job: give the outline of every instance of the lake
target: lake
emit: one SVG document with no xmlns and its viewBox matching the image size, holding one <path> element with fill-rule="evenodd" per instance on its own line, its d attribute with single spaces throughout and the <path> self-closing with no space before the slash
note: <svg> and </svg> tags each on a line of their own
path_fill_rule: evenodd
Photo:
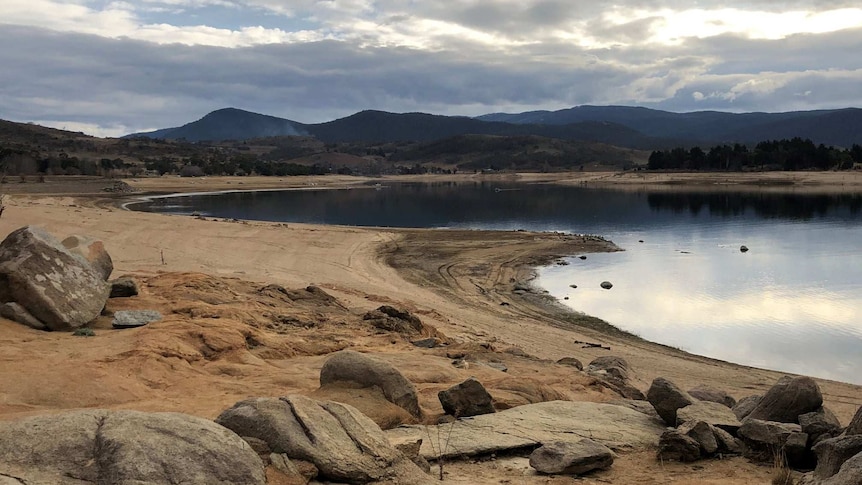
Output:
<svg viewBox="0 0 862 485">
<path fill-rule="evenodd" d="M 602 235 L 626 251 L 567 258 L 569 264 L 539 268 L 538 284 L 576 311 L 599 317 L 618 327 L 652 340 L 698 354 L 738 363 L 862 384 L 862 194 L 810 195 L 771 192 L 637 191 L 558 186 L 452 182 L 427 184 L 405 184 L 344 190 L 263 191 L 157 198 L 130 207 L 137 210 L 231 218 L 346 225 L 552 231 Z M 610 291 L 600 288 L 602 280 L 614 283 Z M 742 244 L 751 250 L 741 253 Z"/>
</svg>

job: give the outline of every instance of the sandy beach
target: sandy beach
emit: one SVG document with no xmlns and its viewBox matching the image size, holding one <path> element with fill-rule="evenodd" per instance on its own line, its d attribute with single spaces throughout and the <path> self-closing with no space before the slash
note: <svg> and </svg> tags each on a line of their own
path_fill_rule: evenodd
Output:
<svg viewBox="0 0 862 485">
<path fill-rule="evenodd" d="M 418 387 L 421 403 L 431 414 L 440 412 L 435 393 L 472 375 L 488 381 L 493 395 L 519 403 L 512 381 L 528 381 L 573 400 L 609 401 L 618 397 L 553 361 L 573 356 L 585 363 L 601 355 L 623 356 L 634 369 L 632 384 L 644 392 L 655 377 L 664 376 L 686 389 L 702 384 L 724 389 L 737 398 L 766 391 L 784 373 L 752 368 L 694 355 L 628 335 L 592 317 L 568 312 L 541 295 L 513 295 L 513 285 L 531 280 L 533 268 L 567 255 L 616 250 L 611 240 L 546 233 L 385 229 L 222 220 L 127 211 L 118 206 L 140 194 L 293 188 L 338 188 L 382 180 L 331 176 L 283 178 L 270 177 L 146 178 L 126 180 L 139 194 L 109 194 L 94 181 L 85 187 L 60 181 L 8 185 L 5 211 L 0 219 L 1 236 L 27 224 L 40 225 L 55 235 L 83 234 L 103 240 L 114 262 L 114 277 L 130 273 L 145 283 L 142 295 L 133 301 L 109 303 L 109 308 L 157 308 L 168 317 L 140 331 L 111 332 L 108 316 L 96 322 L 97 337 L 85 340 L 65 334 L 40 332 L 0 319 L 0 383 L 0 420 L 87 407 L 183 412 L 211 418 L 243 397 L 315 393 L 319 369 L 328 352 L 349 347 L 378 354 L 396 365 Z M 459 180 L 475 179 L 549 183 L 613 185 L 630 189 L 688 187 L 713 190 L 745 186 L 766 190 L 862 192 L 862 172 L 739 174 L 596 173 L 450 176 Z M 617 483 L 721 483 L 766 483 L 770 470 L 738 458 L 692 465 L 658 464 L 649 452 L 622 456 L 602 481 Z M 504 377 L 487 366 L 453 369 L 445 351 L 420 349 L 360 325 L 361 315 L 383 304 L 407 308 L 459 346 L 490 352 L 510 368 Z M 236 328 L 257 322 L 268 301 L 247 297 L 268 283 L 291 288 L 319 287 L 337 299 L 339 308 L 288 308 L 298 318 L 321 322 L 290 336 L 254 330 L 258 344 L 250 347 Z M 452 465 L 447 483 L 569 483 L 563 479 L 525 478 L 515 461 L 510 470 L 492 462 Z M 861 386 L 818 379 L 826 403 L 845 425 L 862 403 Z M 612 349 L 584 348 L 574 341 L 596 342 Z M 401 180 L 423 181 L 444 179 L 418 175 Z"/>
</svg>

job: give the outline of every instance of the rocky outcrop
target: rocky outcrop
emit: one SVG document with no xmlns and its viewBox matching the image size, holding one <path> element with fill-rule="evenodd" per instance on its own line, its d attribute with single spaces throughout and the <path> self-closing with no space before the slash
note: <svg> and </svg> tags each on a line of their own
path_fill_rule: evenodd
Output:
<svg viewBox="0 0 862 485">
<path fill-rule="evenodd" d="M 33 226 L 27 226 L 11 233 L 0 245 L 0 302 L 15 302 L 50 330 L 73 330 L 91 321 L 99 315 L 109 295 L 110 287 L 96 270 L 82 258 L 71 253 L 55 238 L 43 230 Z"/>
<path fill-rule="evenodd" d="M 386 435 L 392 443 L 414 442 L 423 438 L 420 453 L 429 459 L 482 455 L 516 449 L 520 449 L 558 441 L 577 441 L 583 438 L 589 438 L 612 449 L 640 449 L 657 446 L 659 435 L 666 429 L 648 416 L 622 406 L 587 402 L 552 401 L 521 406 L 491 414 L 481 415 L 440 425 L 430 426 L 415 425 L 401 427 L 385 431 Z M 440 437 L 442 444 L 435 441 Z"/>
<path fill-rule="evenodd" d="M 106 250 L 102 241 L 96 240 L 86 236 L 76 235 L 72 235 L 62 241 L 62 245 L 72 254 L 78 256 L 88 263 L 101 275 L 103 280 L 107 281 L 113 270 L 113 263 L 111 258 Z"/>
<path fill-rule="evenodd" d="M 350 350 L 345 350 L 334 353 L 324 364 L 320 373 L 320 386 L 337 386 L 342 383 L 365 388 L 376 387 L 380 388 L 387 400 L 404 409 L 413 416 L 418 418 L 422 416 L 415 388 L 399 371 L 389 364 L 375 358 Z"/>
<path fill-rule="evenodd" d="M 760 402 L 763 396 L 757 395 L 751 395 L 739 400 L 735 406 L 733 406 L 732 410 L 736 416 L 740 421 L 746 418 Z"/>
<path fill-rule="evenodd" d="M 285 453 L 290 459 L 312 462 L 319 471 L 320 476 L 328 480 L 364 483 L 391 479 L 399 483 L 425 483 L 429 480 L 419 468 L 391 445 L 375 423 L 350 406 L 333 402 L 321 402 L 302 396 L 295 395 L 279 398 L 257 398 L 239 402 L 221 414 L 215 421 L 242 436 L 254 438 L 264 441 L 274 453 Z"/>
<path fill-rule="evenodd" d="M 729 395 L 726 391 L 714 388 L 704 385 L 700 385 L 689 390 L 688 394 L 698 400 L 718 403 L 732 409 L 737 403 L 736 399 Z"/>
<path fill-rule="evenodd" d="M 798 377 L 792 378 L 785 376 L 780 379 L 764 396 L 747 417 L 753 419 L 789 423 L 798 423 L 799 415 L 815 411 L 821 407 L 823 402 L 822 395 L 817 383 L 810 377 Z"/>
<path fill-rule="evenodd" d="M 545 444 L 532 452 L 529 458 L 529 465 L 539 472 L 545 474 L 580 475 L 595 470 L 609 468 L 614 462 L 614 453 L 606 447 L 589 439 L 584 438 L 574 442 L 556 442 Z"/>
<path fill-rule="evenodd" d="M 677 426 L 677 410 L 686 406 L 692 405 L 695 401 L 690 395 L 680 389 L 672 382 L 664 378 L 659 377 L 653 381 L 647 393 L 647 399 L 653 406 L 661 418 L 670 426 Z"/>
<path fill-rule="evenodd" d="M 439 391 L 438 396 L 445 413 L 459 418 L 487 414 L 495 412 L 492 402 L 492 397 L 481 383 L 474 378 L 470 378 L 465 381 L 450 388 L 445 390 Z"/>
<path fill-rule="evenodd" d="M 368 321 L 377 328 L 388 331 L 409 335 L 418 335 L 423 333 L 424 326 L 420 319 L 408 311 L 395 308 L 384 304 L 375 310 L 368 312 L 363 316 L 363 320 Z"/>
<path fill-rule="evenodd" d="M 27 485 L 65 485 L 90 483 L 135 484 L 194 483 L 220 485 L 238 484 L 261 485 L 265 483 L 263 464 L 254 451 L 236 434 L 208 420 L 176 413 L 146 413 L 134 411 L 113 411 L 89 410 L 32 418 L 6 423 L 0 429 L 0 476 L 14 476 Z"/>
</svg>

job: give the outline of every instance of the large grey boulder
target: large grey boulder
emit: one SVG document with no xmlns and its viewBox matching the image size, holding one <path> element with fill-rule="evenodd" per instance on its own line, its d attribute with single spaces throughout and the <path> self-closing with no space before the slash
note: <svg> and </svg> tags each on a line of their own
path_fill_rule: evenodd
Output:
<svg viewBox="0 0 862 485">
<path fill-rule="evenodd" d="M 677 410 L 677 425 L 681 425 L 687 422 L 694 421 L 703 421 L 711 425 L 735 434 L 741 424 L 731 409 L 722 404 L 709 401 L 697 401 L 693 403 Z"/>
<path fill-rule="evenodd" d="M 104 246 L 103 242 L 86 236 L 78 235 L 72 235 L 62 241 L 62 245 L 71 253 L 81 258 L 93 267 L 102 277 L 106 282 L 113 270 L 113 263 L 111 258 Z"/>
<path fill-rule="evenodd" d="M 15 302 L 51 330 L 70 330 L 81 326 L 98 317 L 109 295 L 110 286 L 90 264 L 72 254 L 54 237 L 42 229 L 34 226 L 26 226 L 11 233 L 0 245 L 0 302 Z"/>
<path fill-rule="evenodd" d="M 438 396 L 445 413 L 457 417 L 466 417 L 492 413 L 495 412 L 492 402 L 492 397 L 481 383 L 472 377 L 463 382 L 445 390 L 439 391 Z"/>
<path fill-rule="evenodd" d="M 280 398 L 257 398 L 238 402 L 219 416 L 215 421 L 244 437 L 256 438 L 265 442 L 273 453 L 284 453 L 292 460 L 300 460 L 314 463 L 323 479 L 352 483 L 365 483 L 389 479 L 402 483 L 425 483 L 427 478 L 421 470 L 392 446 L 375 423 L 351 406 L 334 402 L 320 402 L 304 396 L 293 395 Z"/>
<path fill-rule="evenodd" d="M 420 418 L 422 414 L 415 388 L 397 369 L 385 362 L 369 356 L 350 350 L 342 350 L 332 355 L 324 364 L 320 372 L 320 387 L 347 382 L 363 388 L 378 387 L 383 393 L 387 400 L 409 412 L 412 416 Z"/>
<path fill-rule="evenodd" d="M 803 376 L 792 378 L 785 376 L 780 379 L 763 397 L 758 404 L 747 417 L 760 420 L 790 423 L 798 423 L 799 415 L 815 411 L 821 407 L 823 403 L 822 395 L 818 385 L 812 378 Z"/>
<path fill-rule="evenodd" d="M 859 453 L 844 462 L 836 474 L 820 483 L 823 485 L 862 485 L 862 453 Z"/>
<path fill-rule="evenodd" d="M 612 449 L 645 449 L 655 447 L 665 427 L 649 416 L 622 406 L 601 403 L 562 401 L 550 401 L 540 403 L 523 405 L 491 414 L 481 415 L 448 423 L 430 426 L 421 425 L 403 426 L 385 431 L 387 438 L 393 443 L 414 442 L 422 438 L 420 453 L 428 459 L 448 458 L 481 455 L 525 448 L 558 441 L 577 441 L 583 438 L 589 438 Z"/>
<path fill-rule="evenodd" d="M 677 410 L 686 406 L 693 404 L 696 400 L 679 388 L 672 382 L 664 378 L 660 377 L 653 381 L 647 393 L 647 399 L 653 406 L 661 418 L 670 426 L 677 426 Z"/>
<path fill-rule="evenodd" d="M 720 389 L 714 388 L 704 385 L 700 385 L 687 391 L 689 395 L 701 401 L 707 401 L 721 404 L 729 408 L 733 408 L 737 403 L 737 401 L 725 391 Z"/>
<path fill-rule="evenodd" d="M 736 405 L 732 407 L 732 410 L 736 416 L 740 421 L 746 418 L 757 406 L 764 397 L 760 395 L 752 395 L 739 400 Z"/>
<path fill-rule="evenodd" d="M 607 447 L 589 439 L 584 438 L 574 442 L 554 442 L 545 444 L 532 452 L 529 458 L 529 465 L 540 473 L 547 474 L 580 475 L 595 470 L 609 468 L 614 462 L 614 453 Z"/>
<path fill-rule="evenodd" d="M 797 424 L 773 422 L 749 418 L 744 420 L 738 432 L 739 437 L 745 445 L 744 456 L 756 461 L 772 462 L 777 452 L 782 448 L 793 433 L 801 433 L 801 427 Z"/>
<path fill-rule="evenodd" d="M 689 421 L 677 428 L 679 432 L 694 439 L 700 445 L 702 454 L 706 456 L 711 455 L 717 451 L 719 447 L 718 441 L 715 436 L 714 427 L 703 421 Z"/>
<path fill-rule="evenodd" d="M 816 454 L 817 460 L 817 465 L 814 471 L 814 477 L 823 480 L 831 477 L 839 471 L 846 461 L 858 454 L 862 453 L 862 435 L 848 435 L 824 440 L 814 446 L 812 450 Z"/>
<path fill-rule="evenodd" d="M 834 413 L 826 407 L 822 407 L 816 411 L 799 415 L 799 422 L 803 432 L 809 435 L 812 443 L 816 443 L 822 437 L 830 438 L 838 435 L 841 431 L 841 425 Z"/>
<path fill-rule="evenodd" d="M 860 406 L 846 429 L 845 434 L 850 435 L 857 435 L 862 434 L 862 406 Z"/>
<path fill-rule="evenodd" d="M 263 485 L 265 481 L 263 464 L 254 451 L 236 434 L 206 419 L 175 413 L 146 413 L 134 411 L 87 410 L 31 418 L 5 423 L 0 429 L 0 476 L 15 476 L 28 485 L 112 484 L 137 485 L 176 483 L 225 485 L 232 484 Z"/>
</svg>

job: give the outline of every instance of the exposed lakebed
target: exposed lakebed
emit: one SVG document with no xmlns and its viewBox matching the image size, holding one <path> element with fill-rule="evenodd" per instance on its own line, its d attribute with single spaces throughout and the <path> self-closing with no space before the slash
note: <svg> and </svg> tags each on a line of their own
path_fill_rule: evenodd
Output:
<svg viewBox="0 0 862 485">
<path fill-rule="evenodd" d="M 746 364 L 862 384 L 862 194 L 814 195 L 793 193 L 665 190 L 656 192 L 542 185 L 507 185 L 496 183 L 437 183 L 433 184 L 405 184 L 345 190 L 261 191 L 159 198 L 130 207 L 136 210 L 230 218 L 368 226 L 459 228 L 550 231 L 599 234 L 615 242 L 624 252 L 587 255 L 587 259 L 567 258 L 568 264 L 540 268 L 538 283 L 575 310 L 594 315 L 645 338 L 699 354 Z M 599 287 L 604 280 L 614 283 L 610 291 Z M 739 252 L 742 244 L 751 251 Z"/>
</svg>

